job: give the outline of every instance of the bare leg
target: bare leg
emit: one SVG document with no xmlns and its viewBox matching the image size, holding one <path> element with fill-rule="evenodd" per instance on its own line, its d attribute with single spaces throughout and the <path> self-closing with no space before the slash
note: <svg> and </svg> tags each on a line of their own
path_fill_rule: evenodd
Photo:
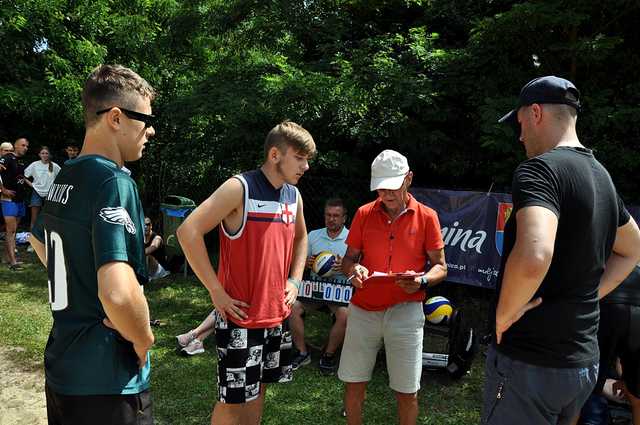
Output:
<svg viewBox="0 0 640 425">
<path fill-rule="evenodd" d="M 239 425 L 241 420 L 242 414 L 245 404 L 228 404 L 217 401 L 215 405 L 212 413 L 211 420 L 211 425 Z"/>
<path fill-rule="evenodd" d="M 255 400 L 246 403 L 238 404 L 229 404 L 217 402 L 213 410 L 211 420 L 211 425 L 259 425 L 261 420 L 266 389 L 265 385 L 261 384 L 260 396 Z"/>
<path fill-rule="evenodd" d="M 202 341 L 212 333 L 214 329 L 215 323 L 215 318 L 213 312 L 207 316 L 199 326 L 192 331 L 196 334 L 196 337 Z"/>
<path fill-rule="evenodd" d="M 15 248 L 16 244 L 15 239 L 17 227 L 17 218 L 13 216 L 4 216 L 5 224 L 5 248 L 9 264 L 13 265 L 17 262 L 15 254 Z"/>
<path fill-rule="evenodd" d="M 263 411 L 264 401 L 265 396 L 266 392 L 266 384 L 262 383 L 259 397 L 255 400 L 249 402 L 245 404 L 245 408 L 242 415 L 242 425 L 260 425 Z"/>
<path fill-rule="evenodd" d="M 154 276 L 157 272 L 159 263 L 158 262 L 153 256 L 149 255 L 146 256 L 147 266 L 149 276 Z"/>
<path fill-rule="evenodd" d="M 345 383 L 345 398 L 344 402 L 347 415 L 347 425 L 362 425 L 362 414 L 365 397 L 366 389 L 368 382 L 360 382 L 356 383 Z"/>
<path fill-rule="evenodd" d="M 32 230 L 34 226 L 36 220 L 41 208 L 40 206 L 32 206 L 31 209 L 31 213 L 30 230 Z"/>
<path fill-rule="evenodd" d="M 335 318 L 335 322 L 332 327 L 330 331 L 329 338 L 325 352 L 330 354 L 334 354 L 338 349 L 343 342 L 345 337 L 347 320 L 347 311 L 348 311 L 346 307 L 339 307 L 334 311 Z"/>
<path fill-rule="evenodd" d="M 213 333 L 214 333 L 214 328 L 210 328 L 198 334 L 197 338 L 202 342 L 203 341 Z"/>
<path fill-rule="evenodd" d="M 303 353 L 307 353 L 307 348 L 304 339 L 304 321 L 302 317 L 304 311 L 304 307 L 300 301 L 296 301 L 292 307 L 292 310 L 289 319 L 289 323 L 292 335 L 293 343 L 295 347 L 299 352 Z"/>
<path fill-rule="evenodd" d="M 214 310 L 194 329 L 192 329 L 185 333 L 177 336 L 178 344 L 183 347 L 190 343 L 193 338 L 197 338 L 201 341 L 203 341 L 210 335 L 215 332 L 215 321 Z"/>
<path fill-rule="evenodd" d="M 417 420 L 418 412 L 418 404 L 417 393 L 408 394 L 396 392 L 396 395 L 398 410 L 399 421 L 400 425 L 415 425 Z"/>
</svg>

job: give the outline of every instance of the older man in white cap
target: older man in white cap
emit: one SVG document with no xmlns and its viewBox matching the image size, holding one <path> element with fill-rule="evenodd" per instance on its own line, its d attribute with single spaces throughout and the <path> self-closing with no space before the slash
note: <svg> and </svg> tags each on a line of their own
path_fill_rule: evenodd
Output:
<svg viewBox="0 0 640 425">
<path fill-rule="evenodd" d="M 359 208 L 355 215 L 347 241 L 348 249 L 343 261 L 343 270 L 357 289 L 351 300 L 347 328 L 338 375 L 345 384 L 345 404 L 348 425 L 362 424 L 362 410 L 367 384 L 371 378 L 377 354 L 384 342 L 390 386 L 396 395 L 400 425 L 415 424 L 418 414 L 417 392 L 420 386 L 422 358 L 424 315 L 422 305 L 427 289 L 445 279 L 447 272 L 440 225 L 436 212 L 418 202 L 408 191 L 413 175 L 409 168 L 406 157 L 393 150 L 385 150 L 376 157 L 371 166 L 371 190 L 378 193 L 378 199 Z M 368 279 L 375 272 L 388 276 Z"/>
</svg>

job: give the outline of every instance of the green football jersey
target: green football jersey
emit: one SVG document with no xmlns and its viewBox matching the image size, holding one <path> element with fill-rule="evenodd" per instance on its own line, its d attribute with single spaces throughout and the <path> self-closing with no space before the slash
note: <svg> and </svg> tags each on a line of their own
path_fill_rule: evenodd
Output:
<svg viewBox="0 0 640 425">
<path fill-rule="evenodd" d="M 57 393 L 68 395 L 133 394 L 146 390 L 149 386 L 150 363 L 148 358 L 144 368 L 139 369 L 133 345 L 102 323 L 106 315 L 98 297 L 97 270 L 106 263 L 117 261 L 127 262 L 134 270 L 140 282 L 145 283 L 147 278 L 144 248 L 143 212 L 135 182 L 112 161 L 100 156 L 88 155 L 67 162 L 58 175 L 47 196 L 45 204 L 33 230 L 34 236 L 46 246 L 49 293 L 53 323 L 45 351 L 45 368 L 47 384 Z"/>
</svg>

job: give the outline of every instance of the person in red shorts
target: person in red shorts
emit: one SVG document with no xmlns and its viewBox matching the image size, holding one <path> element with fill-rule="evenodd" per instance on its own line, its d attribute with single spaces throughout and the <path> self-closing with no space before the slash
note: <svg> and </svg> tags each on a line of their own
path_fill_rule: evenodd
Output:
<svg viewBox="0 0 640 425">
<path fill-rule="evenodd" d="M 377 191 L 378 199 L 359 208 L 353 220 L 347 241 L 348 249 L 343 261 L 343 270 L 357 289 L 351 300 L 345 337 L 338 374 L 339 378 L 345 383 L 345 405 L 348 425 L 361 424 L 366 387 L 371 378 L 377 354 L 384 342 L 390 386 L 396 395 L 400 425 L 416 424 L 418 412 L 417 392 L 421 384 L 424 315 L 422 305 L 428 288 L 446 279 L 447 271 L 440 225 L 436 212 L 417 201 L 408 191 L 413 175 L 409 168 L 406 157 L 393 150 L 385 150 L 376 157 L 371 166 L 371 190 Z M 367 280 L 374 272 L 389 274 L 410 272 L 425 273 L 417 277 L 391 277 L 383 279 Z"/>
<path fill-rule="evenodd" d="M 309 167 L 308 161 L 315 153 L 315 144 L 309 132 L 296 123 L 285 121 L 274 127 L 267 135 L 264 148 L 265 160 L 260 168 L 234 176 L 221 185 L 214 193 L 191 213 L 176 232 L 186 257 L 195 273 L 208 290 L 216 311 L 215 332 L 218 360 L 218 400 L 212 414 L 211 423 L 216 425 L 259 424 L 261 420 L 266 383 L 289 382 L 292 378 L 292 338 L 286 320 L 296 299 L 307 256 L 307 236 L 302 199 L 295 185 Z M 214 272 L 202 237 L 219 225 L 220 247 L 218 271 Z"/>
</svg>

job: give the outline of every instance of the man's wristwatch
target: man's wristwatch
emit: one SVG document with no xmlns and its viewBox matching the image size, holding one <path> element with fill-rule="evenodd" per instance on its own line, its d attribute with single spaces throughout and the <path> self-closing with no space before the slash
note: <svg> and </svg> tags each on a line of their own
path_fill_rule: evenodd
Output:
<svg viewBox="0 0 640 425">
<path fill-rule="evenodd" d="M 426 275 L 426 274 L 419 278 L 420 282 L 420 289 L 426 291 L 428 287 L 428 279 Z"/>
</svg>

